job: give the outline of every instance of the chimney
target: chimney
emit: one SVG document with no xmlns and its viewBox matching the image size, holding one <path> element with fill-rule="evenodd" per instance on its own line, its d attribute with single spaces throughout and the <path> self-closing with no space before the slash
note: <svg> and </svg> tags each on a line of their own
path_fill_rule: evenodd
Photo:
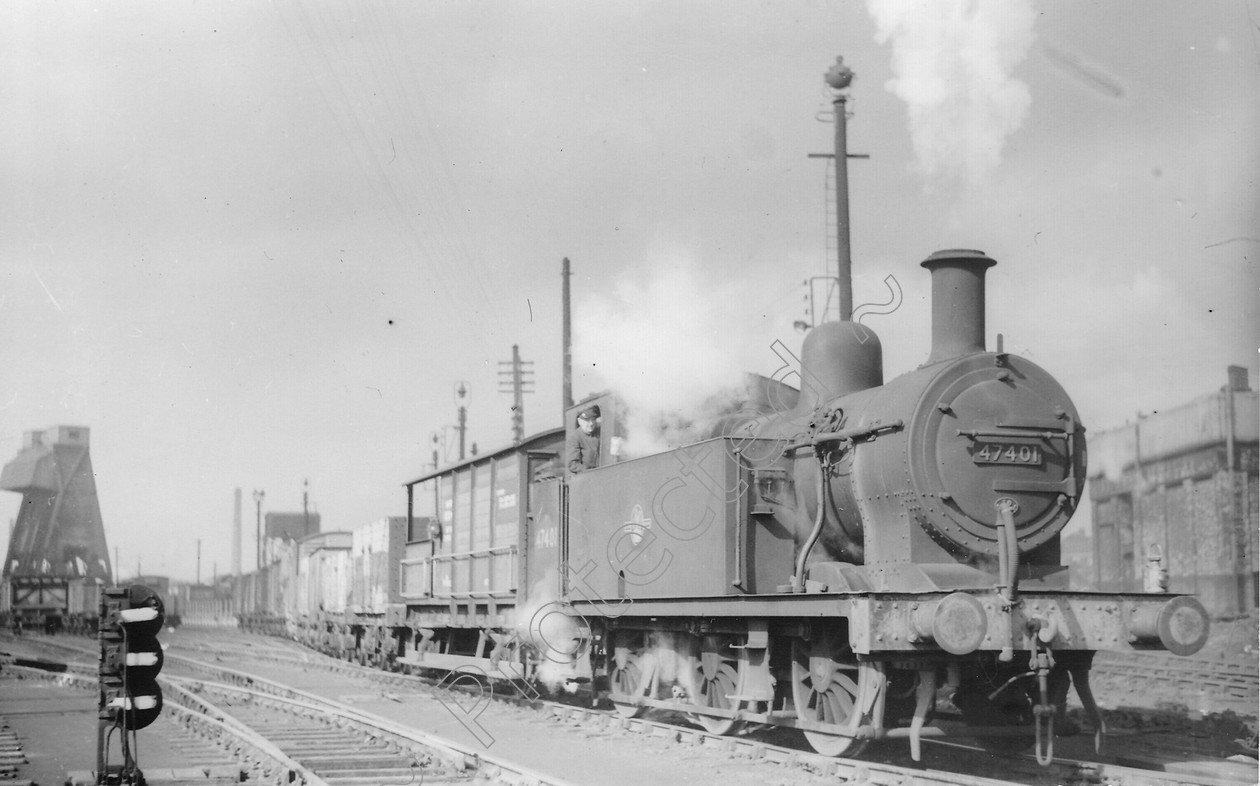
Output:
<svg viewBox="0 0 1260 786">
<path fill-rule="evenodd" d="M 932 273 L 932 349 L 926 364 L 933 363 L 985 350 L 985 271 L 997 263 L 980 251 L 953 249 L 935 252 L 921 264 Z"/>
<path fill-rule="evenodd" d="M 237 487 L 234 494 L 234 523 L 232 547 L 232 569 L 233 575 L 240 578 L 242 569 L 242 496 L 241 489 Z"/>
<path fill-rule="evenodd" d="M 1228 381 L 1227 389 L 1231 391 L 1241 392 L 1250 390 L 1248 382 L 1248 369 L 1242 366 L 1231 365 L 1227 367 Z"/>
</svg>

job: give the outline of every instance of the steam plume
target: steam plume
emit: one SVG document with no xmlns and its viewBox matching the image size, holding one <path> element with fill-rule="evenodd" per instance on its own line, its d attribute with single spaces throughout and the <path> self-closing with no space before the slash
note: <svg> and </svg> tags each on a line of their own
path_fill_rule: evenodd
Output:
<svg viewBox="0 0 1260 786">
<path fill-rule="evenodd" d="M 643 278 L 619 280 L 612 295 L 591 297 L 579 304 L 576 314 L 579 338 L 574 348 L 578 372 L 586 383 L 614 389 L 626 404 L 630 414 L 625 425 L 625 456 L 645 455 L 693 440 L 700 422 L 729 407 L 732 396 L 723 392 L 743 389 L 745 373 L 759 348 L 768 356 L 769 326 L 748 318 L 748 304 L 757 298 L 747 291 L 756 285 L 730 278 L 700 277 L 691 259 L 678 255 L 661 259 Z"/>
<path fill-rule="evenodd" d="M 1020 127 L 1032 101 L 1026 84 L 1012 77 L 1013 68 L 1026 57 L 1033 41 L 1035 14 L 1029 0 L 868 0 L 868 9 L 877 27 L 876 39 L 880 44 L 891 42 L 893 78 L 886 87 L 907 103 L 911 136 L 919 167 L 928 178 L 959 179 L 974 185 L 1000 163 L 1006 138 Z"/>
</svg>

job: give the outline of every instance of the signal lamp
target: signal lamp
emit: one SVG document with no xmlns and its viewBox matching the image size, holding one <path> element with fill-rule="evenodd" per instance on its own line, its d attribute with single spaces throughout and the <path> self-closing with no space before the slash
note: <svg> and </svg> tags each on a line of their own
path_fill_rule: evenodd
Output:
<svg viewBox="0 0 1260 786">
<path fill-rule="evenodd" d="M 156 678 L 164 663 L 163 651 L 157 636 L 164 623 L 164 604 L 156 591 L 142 585 L 133 585 L 127 588 L 106 590 L 102 600 L 99 635 L 101 646 L 99 707 L 101 719 L 114 722 L 128 731 L 145 728 L 158 718 L 162 705 L 162 694 Z"/>
</svg>

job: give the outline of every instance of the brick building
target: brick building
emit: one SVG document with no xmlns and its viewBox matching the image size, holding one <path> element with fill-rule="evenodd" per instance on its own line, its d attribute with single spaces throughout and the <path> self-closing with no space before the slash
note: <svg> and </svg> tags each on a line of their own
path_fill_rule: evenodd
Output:
<svg viewBox="0 0 1260 786">
<path fill-rule="evenodd" d="M 1235 617 L 1257 608 L 1257 539 L 1260 532 L 1258 477 L 1260 434 L 1260 397 L 1248 387 L 1247 370 L 1231 365 L 1226 387 L 1172 409 L 1139 418 L 1137 422 L 1092 434 L 1089 441 L 1090 478 L 1089 493 L 1092 503 L 1095 588 L 1104 591 L 1141 591 L 1145 566 L 1151 554 L 1161 554 L 1169 575 L 1171 592 L 1195 593 L 1214 616 Z"/>
</svg>

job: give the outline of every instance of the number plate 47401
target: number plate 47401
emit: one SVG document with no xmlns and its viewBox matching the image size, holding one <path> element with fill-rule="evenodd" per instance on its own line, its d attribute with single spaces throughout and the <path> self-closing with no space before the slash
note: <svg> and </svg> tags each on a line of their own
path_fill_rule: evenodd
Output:
<svg viewBox="0 0 1260 786">
<path fill-rule="evenodd" d="M 1025 444 L 1020 445 L 999 443 L 976 443 L 972 455 L 973 461 L 978 464 L 1042 465 L 1043 461 L 1043 452 L 1041 446 Z"/>
</svg>

